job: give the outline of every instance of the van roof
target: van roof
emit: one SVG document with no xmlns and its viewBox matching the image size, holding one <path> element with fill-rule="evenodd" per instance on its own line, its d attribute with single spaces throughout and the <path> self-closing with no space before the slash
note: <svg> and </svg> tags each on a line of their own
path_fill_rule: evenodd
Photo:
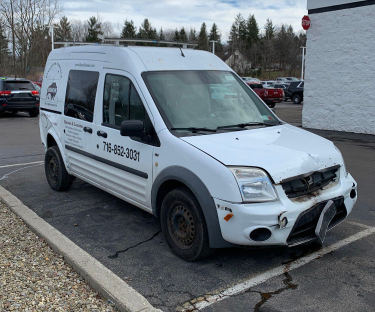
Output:
<svg viewBox="0 0 375 312">
<path fill-rule="evenodd" d="M 48 60 L 61 60 L 98 61 L 113 64 L 115 67 L 127 65 L 124 63 L 132 62 L 141 71 L 190 70 L 231 70 L 224 62 L 212 53 L 205 51 L 189 49 L 185 49 L 164 47 L 153 47 L 131 46 L 127 47 L 110 45 L 87 45 L 83 46 L 78 46 L 56 49 L 51 52 Z"/>
</svg>

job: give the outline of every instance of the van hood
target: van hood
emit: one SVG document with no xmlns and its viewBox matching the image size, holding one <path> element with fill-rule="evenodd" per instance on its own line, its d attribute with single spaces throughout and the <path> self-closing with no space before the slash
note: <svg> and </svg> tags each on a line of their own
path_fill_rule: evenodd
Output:
<svg viewBox="0 0 375 312">
<path fill-rule="evenodd" d="M 267 171 L 276 183 L 288 178 L 321 170 L 325 168 L 343 164 L 341 153 L 337 150 L 332 142 L 314 134 L 290 125 L 287 124 L 273 127 L 248 130 L 231 132 L 218 134 L 184 137 L 180 138 L 221 162 L 227 166 L 259 167 Z"/>
</svg>

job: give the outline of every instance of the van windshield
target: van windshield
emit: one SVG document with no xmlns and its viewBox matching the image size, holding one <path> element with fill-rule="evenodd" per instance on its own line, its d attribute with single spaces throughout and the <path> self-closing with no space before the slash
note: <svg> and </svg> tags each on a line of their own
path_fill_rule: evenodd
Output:
<svg viewBox="0 0 375 312">
<path fill-rule="evenodd" d="M 221 71 L 169 71 L 167 72 L 146 72 L 142 75 L 151 94 L 165 122 L 170 129 L 193 128 L 218 130 L 218 128 L 231 125 L 248 124 L 257 124 L 278 125 L 279 121 L 258 97 L 251 90 L 248 86 L 231 72 Z"/>
</svg>

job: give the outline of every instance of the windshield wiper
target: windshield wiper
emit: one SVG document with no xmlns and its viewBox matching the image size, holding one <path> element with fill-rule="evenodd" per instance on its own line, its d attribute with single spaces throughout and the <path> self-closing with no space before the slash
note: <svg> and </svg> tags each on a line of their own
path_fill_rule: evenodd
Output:
<svg viewBox="0 0 375 312">
<path fill-rule="evenodd" d="M 171 128 L 171 130 L 183 130 L 190 131 L 194 133 L 197 133 L 195 132 L 199 131 L 216 132 L 218 130 L 214 129 L 203 128 L 195 127 L 183 127 L 179 128 Z"/>
<path fill-rule="evenodd" d="M 259 122 L 251 122 L 247 123 L 243 123 L 232 125 L 220 126 L 216 128 L 218 129 L 222 129 L 233 128 L 237 127 L 238 128 L 244 128 L 248 126 L 253 126 L 260 125 L 269 127 L 272 126 L 276 126 L 276 124 L 265 123 Z"/>
</svg>

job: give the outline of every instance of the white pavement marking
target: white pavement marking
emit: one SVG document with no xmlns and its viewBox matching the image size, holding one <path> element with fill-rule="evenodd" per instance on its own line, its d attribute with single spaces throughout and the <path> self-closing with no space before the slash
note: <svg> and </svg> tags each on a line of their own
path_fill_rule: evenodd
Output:
<svg viewBox="0 0 375 312">
<path fill-rule="evenodd" d="M 45 161 L 38 161 L 34 162 L 24 163 L 19 164 L 15 164 L 0 166 L 0 170 L 2 168 L 14 167 L 17 166 L 21 166 L 35 164 L 40 164 L 44 162 Z"/>
<path fill-rule="evenodd" d="M 375 227 L 370 227 L 357 223 L 354 224 L 367 228 L 366 229 L 329 246 L 325 247 L 318 251 L 303 257 L 284 265 L 281 265 L 275 268 L 269 270 L 225 290 L 220 291 L 217 295 L 201 296 L 204 299 L 193 304 L 188 302 L 183 305 L 182 311 L 201 310 L 213 304 L 243 292 L 253 287 L 263 283 L 270 279 L 281 275 L 303 266 L 317 259 L 319 259 L 324 255 L 337 250 L 349 244 L 375 233 Z"/>
<path fill-rule="evenodd" d="M 13 171 L 4 175 L 0 178 L 0 181 L 7 178 L 10 175 L 14 173 L 22 170 L 28 168 L 42 165 L 42 163 L 38 163 L 40 164 L 36 164 L 28 166 L 23 167 L 19 169 Z"/>
</svg>

